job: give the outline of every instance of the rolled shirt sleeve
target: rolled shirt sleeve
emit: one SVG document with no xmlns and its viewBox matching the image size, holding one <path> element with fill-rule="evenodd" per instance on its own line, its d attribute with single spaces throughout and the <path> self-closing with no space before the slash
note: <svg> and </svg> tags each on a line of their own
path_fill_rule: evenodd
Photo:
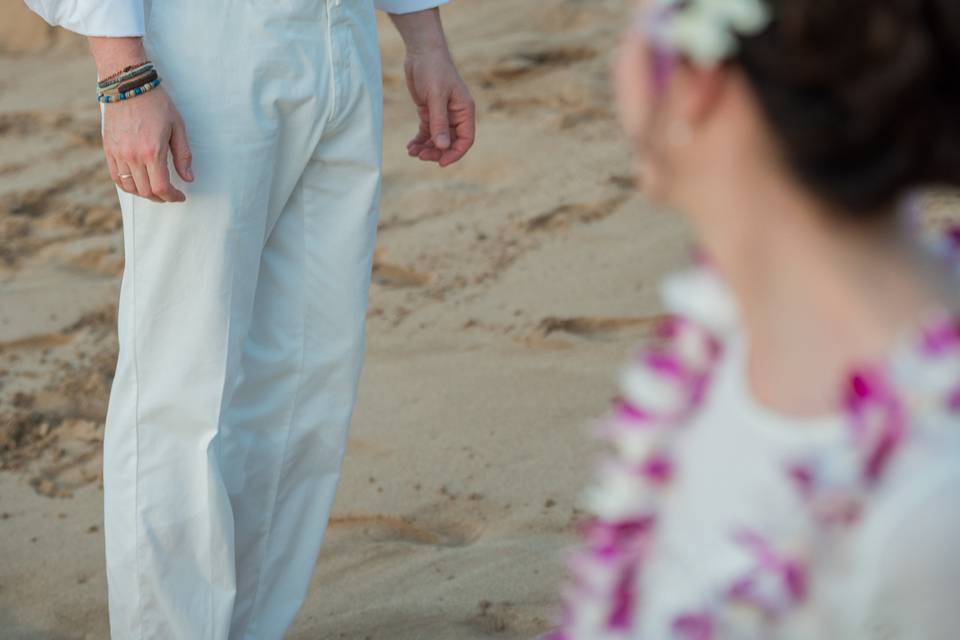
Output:
<svg viewBox="0 0 960 640">
<path fill-rule="evenodd" d="M 143 36 L 145 30 L 143 0 L 25 0 L 27 6 L 51 24 L 88 36 L 125 37 Z M 396 14 L 405 14 L 437 7 L 449 0 L 375 0 L 376 8 L 386 12 Z"/>
<path fill-rule="evenodd" d="M 135 37 L 144 35 L 144 15 L 143 0 L 25 0 L 28 7 L 54 26 L 59 26 L 86 36 L 125 37 Z M 398 4 L 402 4 L 403 0 L 393 0 Z M 427 0 L 419 0 L 425 4 Z"/>
<path fill-rule="evenodd" d="M 404 14 L 434 8 L 447 3 L 448 0 L 375 0 L 376 8 L 382 11 L 393 14 Z"/>
</svg>

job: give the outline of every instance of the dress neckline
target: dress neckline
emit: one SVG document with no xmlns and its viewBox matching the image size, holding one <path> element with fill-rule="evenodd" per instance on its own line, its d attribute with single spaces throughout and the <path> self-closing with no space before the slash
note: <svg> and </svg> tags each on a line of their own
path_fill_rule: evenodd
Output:
<svg viewBox="0 0 960 640">
<path fill-rule="evenodd" d="M 762 403 L 755 395 L 751 388 L 747 363 L 748 340 L 744 332 L 738 331 L 727 337 L 725 355 L 728 360 L 729 380 L 722 381 L 728 385 L 728 389 L 748 413 L 759 419 L 749 421 L 767 435 L 789 442 L 820 442 L 824 444 L 834 444 L 845 442 L 847 421 L 840 412 L 818 416 L 804 417 L 790 415 L 772 408 Z"/>
</svg>

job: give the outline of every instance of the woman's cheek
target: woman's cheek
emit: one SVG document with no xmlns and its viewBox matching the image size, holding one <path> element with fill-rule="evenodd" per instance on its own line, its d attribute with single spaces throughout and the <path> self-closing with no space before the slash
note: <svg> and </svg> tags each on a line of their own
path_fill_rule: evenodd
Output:
<svg viewBox="0 0 960 640">
<path fill-rule="evenodd" d="M 651 81 L 650 74 L 649 55 L 646 45 L 638 35 L 629 34 L 620 49 L 615 66 L 615 80 L 617 89 L 619 113 L 624 130 L 632 140 L 639 141 L 648 127 L 648 120 L 651 112 L 649 89 Z"/>
</svg>

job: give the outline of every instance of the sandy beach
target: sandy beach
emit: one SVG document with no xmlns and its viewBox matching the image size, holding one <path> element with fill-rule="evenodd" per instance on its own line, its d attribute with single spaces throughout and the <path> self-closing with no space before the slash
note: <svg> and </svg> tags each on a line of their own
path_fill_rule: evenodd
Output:
<svg viewBox="0 0 960 640">
<path fill-rule="evenodd" d="M 368 326 L 369 350 L 343 481 L 310 596 L 289 637 L 301 640 L 467 640 L 479 638 L 532 639 L 549 629 L 562 573 L 562 552 L 571 542 L 593 450 L 588 422 L 608 405 L 622 357 L 647 334 L 661 311 L 655 286 L 661 276 L 686 261 L 688 239 L 677 219 L 647 207 L 634 191 L 629 156 L 615 123 L 607 67 L 627 12 L 624 0 L 458 1 L 444 10 L 450 41 L 480 107 L 480 141 L 468 161 L 443 171 L 407 158 L 404 147 L 414 130 L 414 116 L 402 81 L 402 43 L 385 21 L 382 26 L 386 97 L 386 156 L 383 209 Z M 51 31 L 15 0 L 0 7 L 0 389 L 0 638 L 7 640 L 99 639 L 108 637 L 99 472 L 104 413 L 116 353 L 115 306 L 123 264 L 119 207 L 99 147 L 99 112 L 91 94 L 95 72 L 81 40 Z"/>
</svg>

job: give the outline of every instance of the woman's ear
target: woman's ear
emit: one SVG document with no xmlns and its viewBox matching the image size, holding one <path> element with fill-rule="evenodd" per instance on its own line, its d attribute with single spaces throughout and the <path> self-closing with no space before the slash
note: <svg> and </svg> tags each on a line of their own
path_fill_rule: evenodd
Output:
<svg viewBox="0 0 960 640">
<path fill-rule="evenodd" d="M 731 78 L 731 70 L 724 66 L 720 66 L 704 69 L 685 63 L 678 66 L 675 72 L 674 82 L 676 83 L 677 106 L 676 115 L 692 129 L 696 129 L 712 118 L 720 109 L 729 89 Z"/>
</svg>

